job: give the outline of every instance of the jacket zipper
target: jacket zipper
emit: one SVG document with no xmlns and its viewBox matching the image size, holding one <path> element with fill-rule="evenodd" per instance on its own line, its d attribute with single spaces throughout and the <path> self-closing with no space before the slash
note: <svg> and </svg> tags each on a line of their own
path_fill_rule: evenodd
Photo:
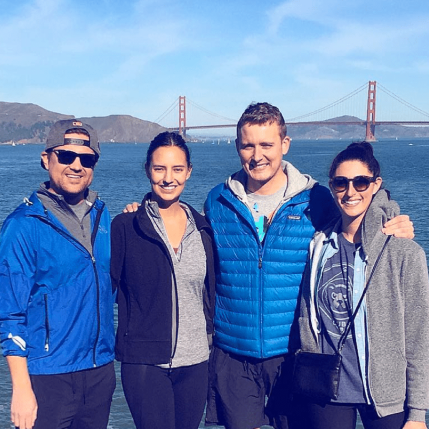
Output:
<svg viewBox="0 0 429 429">
<path fill-rule="evenodd" d="M 162 246 L 163 252 L 167 259 L 170 265 L 171 269 L 171 274 L 172 288 L 174 288 L 175 296 L 175 300 L 174 304 L 172 298 L 172 305 L 175 305 L 176 311 L 176 322 L 173 321 L 173 314 L 172 315 L 172 324 L 170 329 L 171 333 L 171 351 L 170 358 L 168 363 L 170 372 L 172 369 L 173 360 L 177 347 L 179 316 L 178 297 L 177 284 L 174 272 L 174 264 L 172 259 L 168 248 L 166 244 L 160 235 L 156 233 L 155 234 L 149 233 L 144 231 L 144 226 L 139 226 L 146 235 L 155 240 Z M 173 328 L 175 324 L 175 332 L 173 335 Z M 142 203 L 145 204 L 146 200 Z M 124 334 L 127 335 L 127 333 Z"/>
<path fill-rule="evenodd" d="M 48 223 L 55 230 L 61 235 L 78 243 L 82 247 L 84 251 L 90 255 L 93 267 L 96 283 L 96 295 L 97 303 L 96 301 L 97 321 L 97 331 L 93 349 L 93 367 L 97 367 L 96 360 L 96 347 L 99 339 L 100 333 L 100 289 L 98 273 L 96 266 L 96 261 L 94 256 L 90 254 L 86 248 L 82 246 L 82 245 L 75 237 L 58 227 L 47 218 L 39 215 L 33 215 L 42 221 Z M 97 212 L 96 218 L 94 224 L 91 236 L 91 241 L 93 253 L 94 253 L 94 248 L 96 236 L 101 217 L 105 205 L 104 202 L 99 209 L 95 208 L 95 202 L 94 207 Z M 47 296 L 45 296 L 45 305 L 47 309 Z M 45 343 L 45 351 L 47 346 L 49 350 L 49 342 L 46 346 L 46 340 Z M 49 333 L 46 334 L 48 335 L 47 342 L 49 339 Z M 46 318 L 44 322 L 48 321 Z M 45 208 L 45 214 L 47 211 Z"/>
<path fill-rule="evenodd" d="M 172 354 L 171 354 L 169 366 L 171 372 L 173 358 L 174 358 L 177 347 L 178 331 L 179 320 L 179 316 L 178 297 L 177 284 L 174 272 L 174 266 L 172 261 L 171 260 L 172 268 L 172 285 L 174 289 L 175 293 L 175 300 L 174 304 L 176 308 L 176 314 L 175 329 L 175 333 L 174 337 L 172 332 Z M 168 249 L 166 249 L 167 251 L 168 253 Z M 173 319 L 172 322 L 173 324 Z"/>
<path fill-rule="evenodd" d="M 50 329 L 49 324 L 48 305 L 48 295 L 46 294 L 44 294 L 45 314 L 45 325 L 46 333 L 44 349 L 47 353 L 49 350 L 49 341 Z"/>
<path fill-rule="evenodd" d="M 258 264 L 259 274 L 260 296 L 259 308 L 260 314 L 260 356 L 263 357 L 264 355 L 264 351 L 263 347 L 264 343 L 263 326 L 263 298 L 264 300 L 263 291 L 263 275 L 262 271 L 263 257 L 264 244 L 271 226 L 274 221 L 274 219 L 278 212 L 286 203 L 280 203 L 272 214 L 271 219 L 269 223 L 265 232 L 263 242 L 261 243 L 255 228 L 255 232 L 258 242 L 259 250 L 258 248 L 259 255 Z"/>
<path fill-rule="evenodd" d="M 96 261 L 94 257 L 92 256 L 91 258 L 93 266 L 95 276 L 96 284 L 96 297 L 97 303 L 96 307 L 97 313 L 97 330 L 96 337 L 93 350 L 93 366 L 95 367 L 97 366 L 96 359 L 96 347 L 99 339 L 100 333 L 100 292 L 99 281 L 98 272 L 96 266 Z"/>
<path fill-rule="evenodd" d="M 366 373 L 367 379 L 368 394 L 368 398 L 374 405 L 375 410 L 377 405 L 377 404 L 372 394 L 372 390 L 370 374 L 370 368 L 369 364 L 370 360 L 370 334 L 368 329 L 367 332 L 367 356 L 365 356 Z M 372 267 L 372 270 L 367 279 L 367 272 L 365 272 L 365 283 L 367 287 L 371 280 L 379 261 L 381 258 L 392 236 L 388 236 L 385 240 L 383 245 Z M 378 417 L 380 413 L 376 410 Z"/>
<path fill-rule="evenodd" d="M 96 209 L 97 213 L 94 223 L 93 228 L 91 235 L 91 241 L 92 253 L 91 258 L 93 266 L 96 283 L 96 299 L 97 321 L 97 330 L 96 337 L 93 350 L 93 366 L 95 367 L 97 366 L 96 359 L 96 351 L 97 345 L 100 335 L 101 324 L 100 319 L 101 319 L 100 314 L 100 289 L 99 278 L 97 269 L 96 264 L 96 260 L 94 254 L 95 241 L 103 209 L 104 209 L 104 204 L 100 209 Z"/>
<path fill-rule="evenodd" d="M 272 215 L 266 231 L 264 237 L 263 243 L 261 243 L 258 236 L 259 252 L 259 258 L 258 263 L 260 283 L 260 337 L 261 335 L 260 357 L 264 356 L 263 352 L 263 345 L 264 341 L 263 332 L 263 304 L 262 306 L 263 300 L 263 293 L 262 280 L 263 276 L 262 273 L 263 251 L 265 242 L 271 226 L 273 223 L 276 216 L 281 209 L 285 210 L 292 205 L 287 202 L 281 201 L 275 210 Z M 293 204 L 294 206 L 302 204 L 305 202 L 300 202 L 302 203 Z"/>
<path fill-rule="evenodd" d="M 369 374 L 370 369 L 369 365 L 370 359 L 369 361 L 370 353 L 370 348 L 369 333 L 368 331 L 367 340 L 367 350 L 368 348 L 367 358 L 365 359 L 366 373 L 366 380 L 365 380 L 367 387 L 367 395 L 366 393 L 365 398 L 369 404 L 370 403 L 372 402 L 375 406 L 377 405 L 373 399 L 371 383 L 370 376 L 370 372 Z"/>
<path fill-rule="evenodd" d="M 262 357 L 264 356 L 263 351 L 263 289 L 262 285 L 263 281 L 262 266 L 262 245 L 263 244 L 259 243 L 259 259 L 258 263 L 259 273 L 260 297 L 260 310 L 259 308 L 260 314 L 260 339 L 261 337 L 260 346 L 260 356 Z"/>
<path fill-rule="evenodd" d="M 249 221 L 245 215 L 239 211 L 235 209 L 234 210 L 243 217 L 246 222 L 252 227 L 253 231 L 259 246 L 259 254 L 258 265 L 259 273 L 260 295 L 260 336 L 261 340 L 260 351 L 260 356 L 263 356 L 263 321 L 262 302 L 263 296 L 262 289 L 262 275 L 263 249 L 263 245 L 260 241 L 259 236 L 256 230 L 255 223 L 249 207 L 239 199 L 250 215 L 253 222 L 249 222 Z M 277 207 L 274 212 L 271 218 L 271 221 L 267 228 L 264 238 L 264 243 L 267 237 L 271 224 L 272 224 L 280 209 L 286 209 L 287 206 L 290 206 L 289 201 L 282 200 Z M 309 203 L 309 201 L 303 201 L 292 205 L 298 205 L 306 203 Z M 223 197 L 230 203 L 229 199 L 225 196 Z M 292 196 L 289 200 L 293 198 Z"/>
</svg>

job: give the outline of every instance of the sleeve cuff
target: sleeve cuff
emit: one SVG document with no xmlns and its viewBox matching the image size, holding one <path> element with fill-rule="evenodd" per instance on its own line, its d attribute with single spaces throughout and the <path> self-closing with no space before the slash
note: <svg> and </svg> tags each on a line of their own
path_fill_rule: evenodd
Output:
<svg viewBox="0 0 429 429">
<path fill-rule="evenodd" d="M 408 410 L 409 414 L 407 420 L 408 421 L 425 422 L 425 420 L 426 410 L 417 409 L 413 408 L 409 408 Z"/>
</svg>

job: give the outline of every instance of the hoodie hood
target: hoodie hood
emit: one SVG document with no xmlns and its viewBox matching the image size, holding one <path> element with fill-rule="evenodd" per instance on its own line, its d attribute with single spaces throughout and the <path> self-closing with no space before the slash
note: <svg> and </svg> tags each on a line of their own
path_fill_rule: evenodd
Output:
<svg viewBox="0 0 429 429">
<path fill-rule="evenodd" d="M 283 198 L 281 202 L 282 204 L 303 191 L 311 189 L 317 182 L 309 175 L 303 174 L 289 162 L 282 160 L 282 168 L 287 178 L 287 186 Z M 247 193 L 246 192 L 247 174 L 242 168 L 241 170 L 233 174 L 226 180 L 225 185 L 237 198 L 245 204 L 248 205 Z"/>
<path fill-rule="evenodd" d="M 384 242 L 387 237 L 383 234 L 381 230 L 385 222 L 400 214 L 400 209 L 398 204 L 394 200 L 390 200 L 390 194 L 387 190 L 381 189 L 375 195 L 365 215 L 362 225 L 362 244 L 365 254 L 371 256 L 371 249 L 376 249 L 377 252 L 380 247 L 381 249 L 380 243 Z"/>
</svg>

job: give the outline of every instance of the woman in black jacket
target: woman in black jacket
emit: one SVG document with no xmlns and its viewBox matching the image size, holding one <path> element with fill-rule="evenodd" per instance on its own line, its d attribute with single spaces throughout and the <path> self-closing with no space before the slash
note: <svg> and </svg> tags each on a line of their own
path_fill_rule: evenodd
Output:
<svg viewBox="0 0 429 429">
<path fill-rule="evenodd" d="M 113 284 L 118 292 L 118 327 L 116 339 L 116 357 L 121 363 L 121 374 L 124 393 L 137 429 L 197 429 L 203 413 L 207 392 L 208 373 L 209 339 L 213 332 L 212 320 L 214 303 L 214 267 L 211 231 L 205 219 L 190 206 L 178 200 L 192 171 L 189 151 L 183 138 L 175 133 L 164 132 L 155 137 L 148 149 L 145 169 L 153 190 L 144 197 L 142 204 L 136 212 L 117 215 L 112 224 L 112 248 L 111 271 Z"/>
</svg>

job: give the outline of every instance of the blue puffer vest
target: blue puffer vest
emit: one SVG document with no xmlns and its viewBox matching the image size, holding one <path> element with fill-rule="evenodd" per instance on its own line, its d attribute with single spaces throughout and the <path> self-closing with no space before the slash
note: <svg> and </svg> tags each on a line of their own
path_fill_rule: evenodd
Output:
<svg viewBox="0 0 429 429">
<path fill-rule="evenodd" d="M 222 184 L 214 188 L 208 196 L 205 207 L 206 216 L 213 229 L 218 254 L 215 317 L 215 344 L 224 350 L 241 355 L 257 358 L 267 358 L 287 353 L 290 332 L 295 313 L 299 288 L 307 257 L 309 243 L 315 230 L 309 217 L 310 190 L 305 190 L 288 200 L 278 209 L 266 234 L 264 244 L 260 243 L 252 215 L 247 206 L 236 197 L 226 185 Z"/>
</svg>

